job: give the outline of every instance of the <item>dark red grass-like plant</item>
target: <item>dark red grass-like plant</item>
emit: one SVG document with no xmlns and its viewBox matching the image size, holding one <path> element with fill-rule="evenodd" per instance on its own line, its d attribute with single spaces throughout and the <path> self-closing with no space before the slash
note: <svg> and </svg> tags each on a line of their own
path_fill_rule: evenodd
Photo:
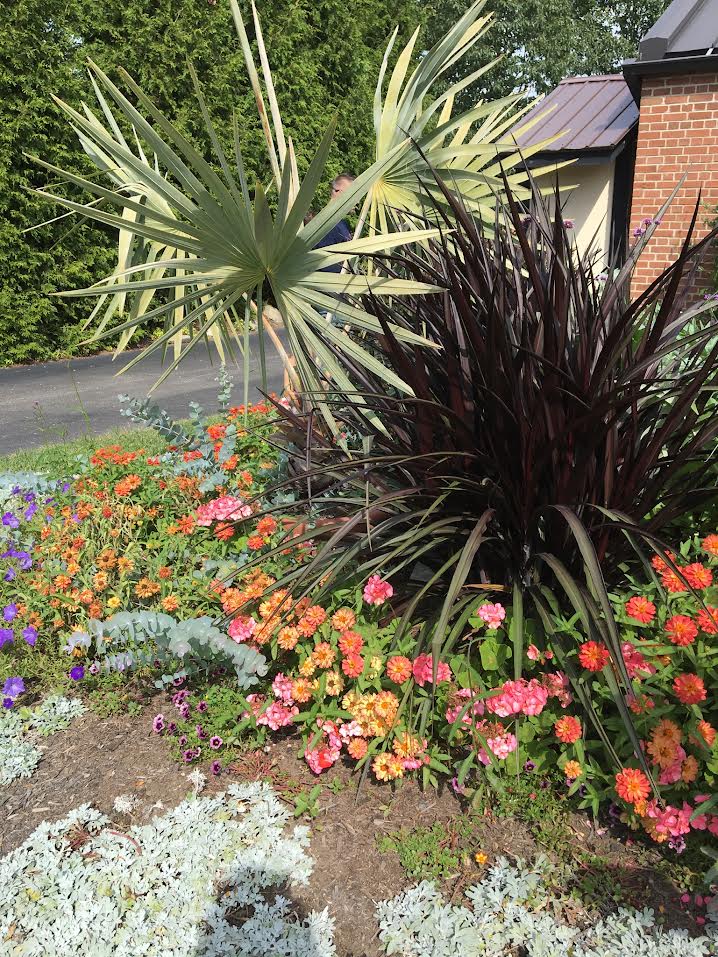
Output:
<svg viewBox="0 0 718 957">
<path fill-rule="evenodd" d="M 498 587 L 509 593 L 516 674 L 521 667 L 525 613 L 553 633 L 556 614 L 577 613 L 586 636 L 606 643 L 613 659 L 605 674 L 640 758 L 626 701 L 632 690 L 606 588 L 622 563 L 636 558 L 639 540 L 661 549 L 682 516 L 718 498 L 714 482 L 704 483 L 705 462 L 718 436 L 718 419 L 707 401 L 718 385 L 718 319 L 709 302 L 686 306 L 685 289 L 713 235 L 691 245 L 693 225 L 676 262 L 635 299 L 629 295 L 633 266 L 661 220 L 662 210 L 620 269 L 599 277 L 590 256 L 579 255 L 559 208 L 537 194 L 529 216 L 510 201 L 489 236 L 447 188 L 447 230 L 440 241 L 385 263 L 386 270 L 445 287 L 443 294 L 391 302 L 368 300 L 363 303 L 382 323 L 381 359 L 413 388 L 413 397 L 391 395 L 367 370 L 351 370 L 364 386 L 361 396 L 323 395 L 348 433 L 348 447 L 326 439 L 311 411 L 284 414 L 296 484 L 320 547 L 313 561 L 293 576 L 292 588 L 331 588 L 349 568 L 390 577 L 403 612 L 401 629 L 423 622 L 421 634 L 438 659 L 458 643 L 480 588 Z M 559 636 L 553 634 L 561 660 L 588 712 L 592 713 L 590 693 Z M 438 346 L 434 351 L 399 343 L 391 331 L 390 321 L 422 334 Z"/>
</svg>

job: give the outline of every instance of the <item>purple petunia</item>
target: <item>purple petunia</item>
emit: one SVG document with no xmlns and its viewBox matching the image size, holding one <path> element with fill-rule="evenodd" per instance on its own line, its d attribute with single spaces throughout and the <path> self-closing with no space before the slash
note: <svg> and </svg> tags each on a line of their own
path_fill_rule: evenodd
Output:
<svg viewBox="0 0 718 957">
<path fill-rule="evenodd" d="M 33 626 L 28 626 L 23 629 L 21 633 L 26 643 L 32 647 L 35 645 L 38 635 L 37 629 Z"/>
<path fill-rule="evenodd" d="M 18 604 L 12 603 L 5 606 L 3 610 L 3 617 L 4 621 L 9 622 L 13 620 L 17 616 L 18 612 Z"/>
<path fill-rule="evenodd" d="M 160 713 L 154 717 L 153 722 L 153 733 L 159 734 L 165 729 L 164 715 Z"/>
<path fill-rule="evenodd" d="M 186 745 L 188 740 L 186 735 L 182 735 L 178 738 L 178 742 L 180 747 L 184 747 L 184 745 Z"/>
<path fill-rule="evenodd" d="M 216 736 L 211 737 L 209 743 L 210 748 L 214 750 L 218 750 L 223 745 L 223 740 L 220 736 Z"/>
<path fill-rule="evenodd" d="M 10 512 L 5 512 L 2 517 L 2 523 L 3 525 L 12 529 L 18 529 L 20 525 L 20 521 L 14 513 Z"/>
<path fill-rule="evenodd" d="M 202 700 L 197 704 L 197 711 L 201 713 L 205 713 L 208 709 L 208 705 L 206 701 Z"/>
<path fill-rule="evenodd" d="M 24 511 L 24 515 L 25 519 L 29 521 L 35 514 L 37 512 L 38 508 L 37 504 L 33 502 L 32 504 L 27 507 Z"/>
<path fill-rule="evenodd" d="M 201 725 L 195 725 L 195 729 L 197 736 L 200 740 L 206 739 L 208 736 L 206 732 Z"/>
<path fill-rule="evenodd" d="M 4 697 L 2 701 L 3 708 L 8 709 L 12 708 L 14 704 L 14 700 L 8 697 Z"/>
<path fill-rule="evenodd" d="M 222 769 L 221 761 L 215 759 L 210 765 L 210 771 L 212 775 L 219 775 Z"/>
<path fill-rule="evenodd" d="M 14 634 L 13 629 L 4 627 L 0 629 L 0 649 L 6 644 L 12 643 L 14 639 Z"/>
<path fill-rule="evenodd" d="M 76 665 L 71 669 L 69 673 L 69 677 L 74 681 L 78 681 L 84 679 L 85 670 L 84 666 L 80 665 Z"/>
<path fill-rule="evenodd" d="M 10 698 L 14 699 L 16 698 L 25 691 L 25 685 L 23 679 L 19 676 L 7 678 L 3 687 L 3 694 Z"/>
<path fill-rule="evenodd" d="M 185 703 L 181 704 L 178 709 L 180 714 L 183 719 L 189 718 L 190 712 L 190 708 L 189 704 L 185 702 Z"/>
<path fill-rule="evenodd" d="M 185 763 L 189 763 L 195 758 L 195 753 L 193 749 L 188 749 L 182 752 L 182 757 Z"/>
<path fill-rule="evenodd" d="M 167 730 L 169 734 L 174 734 L 177 730 L 177 724 L 174 722 L 169 722 L 167 726 Z"/>
</svg>

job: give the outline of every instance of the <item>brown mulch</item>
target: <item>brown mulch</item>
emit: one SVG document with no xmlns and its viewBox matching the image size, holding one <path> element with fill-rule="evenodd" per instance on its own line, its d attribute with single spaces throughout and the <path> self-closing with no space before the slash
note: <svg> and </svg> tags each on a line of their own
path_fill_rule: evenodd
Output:
<svg viewBox="0 0 718 957">
<path fill-rule="evenodd" d="M 139 798 L 130 822 L 142 825 L 161 812 L 161 806 L 174 807 L 192 790 L 184 770 L 178 767 L 164 742 L 151 732 L 152 712 L 146 711 L 137 716 L 121 715 L 103 719 L 90 712 L 75 720 L 68 729 L 36 742 L 42 753 L 40 764 L 31 778 L 17 780 L 2 789 L 0 821 L 0 854 L 6 854 L 22 843 L 43 820 L 58 820 L 81 804 L 88 802 L 111 818 L 118 818 L 112 804 L 118 795 L 132 795 Z"/>
<path fill-rule="evenodd" d="M 453 821 L 466 812 L 450 789 L 424 792 L 411 779 L 394 788 L 365 781 L 359 790 L 349 767 L 338 764 L 323 776 L 318 816 L 311 821 L 311 847 L 314 869 L 308 885 L 282 892 L 293 901 L 298 916 L 327 907 L 334 921 L 338 957 L 379 957 L 374 902 L 394 897 L 409 885 L 395 854 L 380 852 L 377 841 L 389 832 Z M 117 795 L 135 795 L 139 800 L 131 817 L 121 816 L 122 825 L 145 823 L 164 809 L 176 806 L 191 791 L 186 768 L 177 765 L 165 740 L 150 732 L 154 708 L 136 716 L 121 715 L 103 719 L 90 712 L 73 722 L 69 729 L 38 742 L 44 756 L 33 776 L 4 787 L 0 793 L 0 855 L 17 847 L 44 820 L 57 820 L 82 803 L 89 803 L 117 822 L 113 804 Z M 691 925 L 678 903 L 676 888 L 621 842 L 592 828 L 586 818 L 575 816 L 574 841 L 610 861 L 616 882 L 636 894 L 636 905 L 648 903 L 664 913 L 672 926 Z M 263 751 L 246 754 L 218 779 L 209 778 L 205 793 L 216 793 L 233 780 L 268 779 L 292 809 L 294 796 L 318 783 L 303 761 L 297 760 L 298 738 L 279 740 Z M 514 820 L 485 815 L 477 832 L 480 848 L 491 859 L 501 855 L 530 861 L 538 850 L 527 828 Z M 442 888 L 447 899 L 460 904 L 465 887 L 481 878 L 479 868 L 471 861 Z M 326 786 L 335 779 L 336 793 Z"/>
</svg>

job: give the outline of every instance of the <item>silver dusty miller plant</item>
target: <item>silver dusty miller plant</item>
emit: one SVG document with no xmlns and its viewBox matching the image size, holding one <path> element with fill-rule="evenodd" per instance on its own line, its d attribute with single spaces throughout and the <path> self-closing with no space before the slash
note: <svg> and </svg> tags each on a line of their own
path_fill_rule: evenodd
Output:
<svg viewBox="0 0 718 957">
<path fill-rule="evenodd" d="M 567 926 L 553 912 L 552 894 L 544 885 L 542 876 L 548 866 L 544 861 L 532 869 L 513 866 L 503 857 L 490 869 L 483 881 L 466 892 L 472 908 L 447 904 L 433 882 L 423 882 L 390 901 L 380 903 L 377 909 L 381 938 L 387 953 L 411 957 L 513 957 L 518 953 L 531 957 L 707 957 L 717 953 L 714 936 L 692 938 L 684 931 L 662 929 L 655 924 L 653 912 L 623 909 L 587 927 Z"/>
<path fill-rule="evenodd" d="M 18 778 L 27 778 L 31 776 L 40 761 L 41 753 L 35 742 L 38 737 L 45 737 L 67 728 L 73 719 L 82 715 L 87 710 L 79 699 L 70 699 L 60 695 L 56 695 L 47 698 L 35 708 L 21 708 L 16 711 L 4 711 L 0 713 L 0 785 L 6 785 Z"/>
<path fill-rule="evenodd" d="M 55 824 L 43 823 L 23 844 L 0 862 L 0 954 L 4 957 L 140 957 L 337 957 L 333 942 L 333 922 L 326 911 L 298 918 L 281 892 L 286 883 L 306 884 L 311 872 L 307 828 L 297 826 L 287 833 L 289 813 L 267 784 L 251 783 L 230 786 L 226 794 L 189 800 L 146 825 L 119 832 L 97 811 L 85 804 Z M 90 837 L 78 847 L 71 839 L 79 830 Z"/>
</svg>

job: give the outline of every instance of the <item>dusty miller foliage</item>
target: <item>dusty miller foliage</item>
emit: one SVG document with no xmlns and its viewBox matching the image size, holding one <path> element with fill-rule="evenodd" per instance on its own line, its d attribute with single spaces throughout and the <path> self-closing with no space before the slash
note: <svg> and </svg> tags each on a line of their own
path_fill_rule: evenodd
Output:
<svg viewBox="0 0 718 957">
<path fill-rule="evenodd" d="M 267 784 L 258 783 L 231 785 L 227 793 L 208 798 L 192 798 L 146 825 L 118 832 L 107 818 L 86 804 L 55 824 L 43 823 L 21 846 L 0 862 L 0 943 L 2 957 L 47 957 L 51 954 L 66 957 L 243 957 L 334 957 L 333 922 L 326 910 L 297 919 L 281 889 L 288 883 L 306 884 L 313 868 L 307 852 L 308 829 L 300 826 L 285 832 L 290 815 Z"/>
<path fill-rule="evenodd" d="M 19 778 L 30 778 L 41 759 L 41 752 L 34 742 L 37 737 L 46 737 L 67 728 L 73 719 L 80 716 L 87 710 L 79 699 L 70 699 L 60 695 L 49 697 L 35 708 L 21 708 L 16 711 L 5 711 L 0 714 L 0 785 L 6 785 Z"/>
<path fill-rule="evenodd" d="M 542 860 L 533 869 L 512 866 L 505 858 L 500 858 L 482 881 L 468 890 L 467 896 L 472 908 L 447 904 L 434 883 L 424 881 L 390 901 L 380 903 L 377 908 L 381 939 L 388 954 L 399 954 L 403 957 L 512 957 L 518 952 L 530 957 L 707 957 L 717 952 L 714 937 L 690 938 L 686 931 L 664 930 L 656 925 L 652 910 L 636 911 L 624 908 L 588 927 L 569 926 L 560 920 L 560 903 L 546 887 L 542 878 L 549 866 Z"/>
</svg>

